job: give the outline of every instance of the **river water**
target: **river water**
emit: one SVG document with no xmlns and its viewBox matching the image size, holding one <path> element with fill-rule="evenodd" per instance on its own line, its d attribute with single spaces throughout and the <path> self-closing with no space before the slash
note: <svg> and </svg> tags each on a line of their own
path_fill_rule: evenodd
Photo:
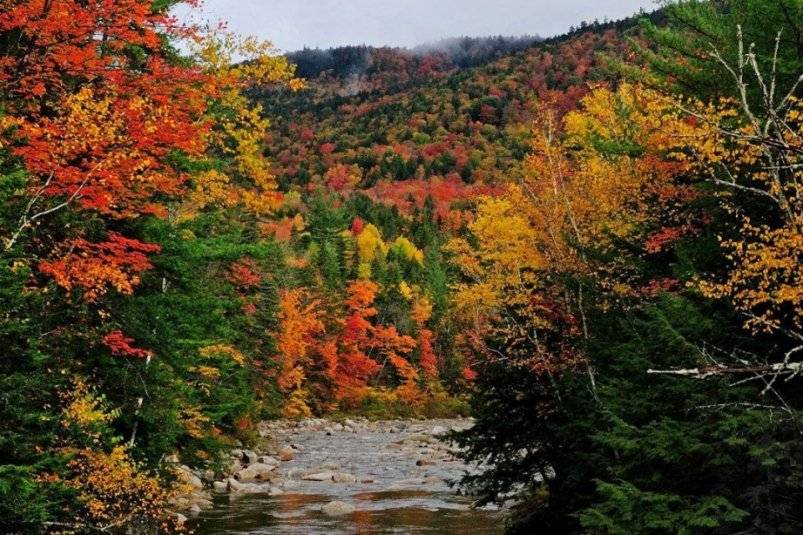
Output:
<svg viewBox="0 0 803 535">
<path fill-rule="evenodd" d="M 472 509 L 470 499 L 459 495 L 448 483 L 472 469 L 454 458 L 449 445 L 436 439 L 445 430 L 464 428 L 471 424 L 468 420 L 393 421 L 384 422 L 346 421 L 346 425 L 320 420 L 307 420 L 299 423 L 279 422 L 268 424 L 262 433 L 275 437 L 280 445 L 291 445 L 297 450 L 292 460 L 281 463 L 272 486 L 280 490 L 281 495 L 223 493 L 215 495 L 213 508 L 203 512 L 190 521 L 190 527 L 198 535 L 223 534 L 331 535 L 348 534 L 447 534 L 496 535 L 502 533 L 503 513 L 493 509 Z M 353 506 L 353 512 L 337 516 L 328 516 L 320 508 L 334 500 Z M 341 474 L 346 482 L 310 481 L 304 478 L 320 472 Z"/>
</svg>

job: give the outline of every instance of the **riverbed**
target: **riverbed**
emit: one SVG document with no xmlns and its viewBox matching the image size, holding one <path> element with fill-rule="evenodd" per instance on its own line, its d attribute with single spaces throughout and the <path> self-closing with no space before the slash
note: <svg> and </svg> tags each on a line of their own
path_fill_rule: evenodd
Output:
<svg viewBox="0 0 803 535">
<path fill-rule="evenodd" d="M 271 475 L 272 481 L 263 493 L 245 493 L 220 492 L 213 495 L 213 508 L 200 512 L 188 525 L 199 535 L 228 533 L 233 534 L 328 535 L 349 534 L 450 534 L 495 535 L 502 532 L 503 514 L 493 508 L 474 509 L 470 498 L 462 496 L 448 484 L 473 469 L 455 458 L 452 446 L 437 438 L 445 432 L 470 426 L 471 420 L 385 421 L 347 420 L 343 423 L 316 419 L 263 423 L 262 434 L 273 438 L 283 451 L 290 452 Z"/>
</svg>

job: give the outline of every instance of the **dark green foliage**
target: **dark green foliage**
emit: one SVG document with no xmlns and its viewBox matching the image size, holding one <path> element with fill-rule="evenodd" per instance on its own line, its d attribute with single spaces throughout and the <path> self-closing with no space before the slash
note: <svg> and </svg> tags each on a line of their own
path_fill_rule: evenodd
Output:
<svg viewBox="0 0 803 535">
<path fill-rule="evenodd" d="M 595 370 L 599 402 L 595 401 L 582 377 L 552 383 L 515 368 L 493 366 L 481 371 L 474 406 L 477 426 L 457 438 L 467 447 L 467 459 L 488 459 L 489 467 L 480 477 L 468 477 L 463 483 L 492 500 L 523 487 L 528 497 L 517 507 L 511 532 L 524 534 L 546 527 L 560 533 L 582 532 L 581 526 L 602 533 L 681 533 L 728 532 L 739 529 L 792 533 L 803 528 L 803 521 L 796 509 L 801 493 L 800 421 L 777 409 L 770 414 L 764 409 L 745 410 L 744 405 L 760 399 L 757 386 L 730 387 L 726 381 L 694 381 L 647 374 L 647 369 L 694 366 L 705 343 L 724 348 L 751 343 L 738 335 L 738 322 L 716 310 L 683 298 L 666 296 L 642 312 L 614 313 L 592 318 L 595 329 L 587 353 Z"/>
<path fill-rule="evenodd" d="M 781 412 L 770 417 L 764 408 L 744 409 L 760 397 L 757 386 L 732 387 L 727 381 L 679 380 L 673 377 L 644 375 L 648 368 L 666 369 L 698 365 L 701 347 L 750 350 L 752 342 L 739 334 L 739 320 L 708 305 L 682 298 L 666 296 L 642 313 L 595 323 L 599 326 L 610 325 L 599 331 L 589 350 L 600 374 L 599 395 L 607 413 L 607 428 L 595 433 L 594 440 L 608 452 L 608 475 L 597 482 L 602 500 L 580 514 L 583 526 L 606 532 L 656 533 L 662 531 L 695 533 L 744 521 L 743 527 L 775 526 L 776 531 L 800 522 L 785 498 L 772 507 L 757 503 L 751 496 L 771 495 L 777 498 L 795 490 L 780 480 L 799 472 L 797 454 L 791 455 L 799 428 L 797 418 Z M 605 524 L 619 528 L 611 532 Z M 766 448 L 760 444 L 778 446 Z"/>
<path fill-rule="evenodd" d="M 148 401 L 138 415 L 125 413 L 119 424 L 123 436 L 127 436 L 137 421 L 141 455 L 145 459 L 156 459 L 177 450 L 190 457 L 198 450 L 213 454 L 219 445 L 207 438 L 200 443 L 183 428 L 180 408 L 189 406 L 200 407 L 211 420 L 208 424 L 232 436 L 244 431 L 237 428 L 237 420 L 246 417 L 256 422 L 263 416 L 257 403 L 260 398 L 268 403 L 261 410 L 275 410 L 279 399 L 269 383 L 263 383 L 264 390 L 255 393 L 252 386 L 260 382 L 259 376 L 269 369 L 273 348 L 267 334 L 273 326 L 276 288 L 263 283 L 253 316 L 242 313 L 245 299 L 228 278 L 229 266 L 243 258 L 251 259 L 259 268 L 265 282 L 270 277 L 275 285 L 283 276 L 280 250 L 274 243 L 255 241 L 241 226 L 228 222 L 220 214 L 204 216 L 178 227 L 154 220 L 144 230 L 145 239 L 162 244 L 162 252 L 153 259 L 155 270 L 147 276 L 135 296 L 122 299 L 117 305 L 120 328 L 159 356 L 148 365 L 141 363 L 117 367 L 119 373 L 109 378 L 125 396 L 116 403 L 131 407 L 138 397 L 147 395 Z M 254 360 L 244 367 L 228 358 L 206 358 L 198 353 L 201 348 L 223 344 L 236 348 Z M 213 366 L 219 369 L 220 379 L 208 387 L 200 388 L 197 366 Z"/>
<path fill-rule="evenodd" d="M 742 34 L 744 53 L 753 50 L 762 73 L 770 72 L 777 37 L 780 31 L 779 51 L 776 74 L 779 88 L 785 93 L 800 76 L 800 66 L 803 61 L 803 4 L 797 0 L 684 0 L 666 2 L 666 23 L 659 26 L 650 21 L 643 22 L 649 46 L 638 48 L 654 73 L 665 79 L 670 85 L 686 94 L 691 94 L 704 99 L 720 96 L 737 96 L 735 83 L 731 75 L 718 60 L 709 55 L 716 49 L 731 66 L 737 65 L 739 26 Z M 755 103 L 760 96 L 758 84 L 750 83 L 751 99 Z M 746 71 L 748 78 L 750 70 L 748 65 Z"/>
</svg>

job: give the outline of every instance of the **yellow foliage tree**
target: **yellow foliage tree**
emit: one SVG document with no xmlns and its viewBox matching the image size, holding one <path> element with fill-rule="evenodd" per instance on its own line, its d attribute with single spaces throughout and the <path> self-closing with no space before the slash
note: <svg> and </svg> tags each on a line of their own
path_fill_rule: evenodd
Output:
<svg viewBox="0 0 803 535">
<path fill-rule="evenodd" d="M 188 218 L 208 206 L 240 206 L 256 215 L 269 215 L 282 204 L 282 195 L 278 192 L 268 159 L 264 155 L 265 137 L 271 122 L 264 116 L 261 105 L 253 103 L 244 93 L 248 88 L 286 85 L 293 91 L 303 88 L 303 82 L 294 76 L 295 67 L 269 43 L 251 38 L 242 38 L 229 33 L 219 33 L 210 35 L 196 43 L 194 52 L 202 68 L 212 75 L 216 83 L 209 93 L 216 103 L 211 109 L 212 126 L 207 137 L 207 151 L 228 163 L 224 169 L 211 169 L 198 174 L 179 211 L 179 217 Z"/>
</svg>

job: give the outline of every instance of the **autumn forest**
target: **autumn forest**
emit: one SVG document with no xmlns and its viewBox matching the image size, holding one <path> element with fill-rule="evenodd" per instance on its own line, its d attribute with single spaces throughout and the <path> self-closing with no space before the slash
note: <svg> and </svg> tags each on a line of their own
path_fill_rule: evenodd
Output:
<svg viewBox="0 0 803 535">
<path fill-rule="evenodd" d="M 473 425 L 447 436 L 461 461 L 478 467 L 453 484 L 477 506 L 500 505 L 508 534 L 800 533 L 803 529 L 803 5 L 800 0 L 684 0 L 617 22 L 581 22 L 561 37 L 461 38 L 415 49 L 357 46 L 279 53 L 272 44 L 219 27 L 188 26 L 171 14 L 176 0 L 4 0 L 0 7 L 0 533 L 169 533 L 189 531 L 178 512 L 188 479 L 178 465 L 222 477 L 232 448 L 259 448 L 261 422 L 315 418 L 384 420 L 472 417 Z"/>
</svg>

